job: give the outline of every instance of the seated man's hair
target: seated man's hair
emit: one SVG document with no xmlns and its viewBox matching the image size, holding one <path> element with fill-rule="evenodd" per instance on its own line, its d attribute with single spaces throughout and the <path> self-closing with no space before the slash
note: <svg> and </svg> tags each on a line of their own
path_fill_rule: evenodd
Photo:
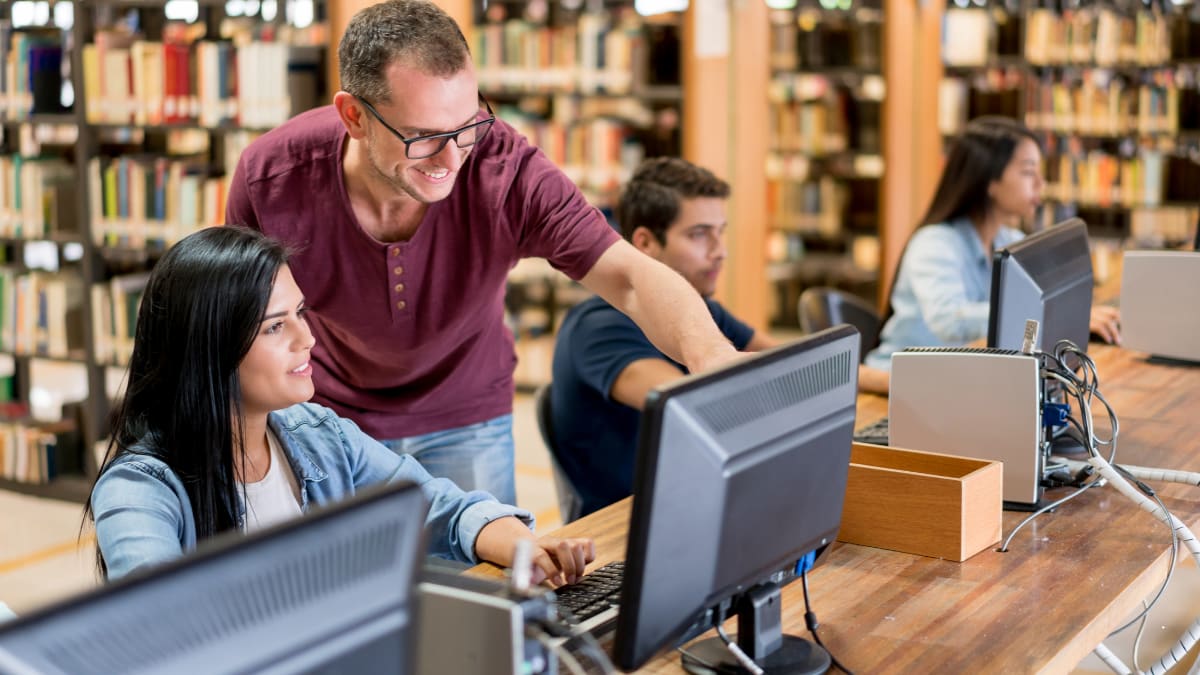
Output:
<svg viewBox="0 0 1200 675">
<path fill-rule="evenodd" d="M 679 158 L 659 157 L 645 160 L 638 167 L 622 192 L 616 210 L 616 217 L 623 236 L 628 240 L 632 240 L 633 232 L 639 227 L 646 227 L 661 243 L 665 243 L 666 232 L 677 217 L 681 200 L 703 197 L 728 198 L 730 191 L 729 183 L 715 176 L 711 171 Z"/>
</svg>

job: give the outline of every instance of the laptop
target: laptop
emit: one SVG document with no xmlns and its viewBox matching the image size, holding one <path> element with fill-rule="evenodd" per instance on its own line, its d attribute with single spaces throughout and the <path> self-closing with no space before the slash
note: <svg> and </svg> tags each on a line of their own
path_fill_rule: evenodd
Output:
<svg viewBox="0 0 1200 675">
<path fill-rule="evenodd" d="M 1200 316 L 1190 304 L 1182 302 L 1185 295 L 1200 287 L 1200 252 L 1194 251 L 1128 251 L 1124 254 L 1120 303 L 1122 346 L 1154 356 L 1200 363 Z"/>
</svg>

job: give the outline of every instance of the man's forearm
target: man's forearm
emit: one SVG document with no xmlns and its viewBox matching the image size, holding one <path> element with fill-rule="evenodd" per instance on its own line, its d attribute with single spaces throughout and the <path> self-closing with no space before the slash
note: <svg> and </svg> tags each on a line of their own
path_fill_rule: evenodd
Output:
<svg viewBox="0 0 1200 675">
<path fill-rule="evenodd" d="M 618 242 L 605 252 L 581 282 L 632 319 L 658 349 L 693 372 L 703 371 L 735 358 L 737 352 L 715 324 L 702 298 L 688 282 L 668 267 L 641 253 L 624 242 Z"/>
</svg>

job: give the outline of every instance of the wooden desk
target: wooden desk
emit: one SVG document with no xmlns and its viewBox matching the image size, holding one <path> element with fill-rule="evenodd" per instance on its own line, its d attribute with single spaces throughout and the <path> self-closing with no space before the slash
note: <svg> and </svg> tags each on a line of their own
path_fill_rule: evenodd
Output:
<svg viewBox="0 0 1200 675">
<path fill-rule="evenodd" d="M 1157 589 L 1165 574 L 1171 541 L 1165 526 L 1108 487 L 1094 489 L 1023 528 L 1004 554 L 990 549 L 959 563 L 840 543 L 810 576 L 813 608 L 820 620 L 822 640 L 840 660 L 859 673 L 1062 673 L 1071 669 Z M 1116 409 L 1121 426 L 1117 460 L 1129 464 L 1200 471 L 1200 369 L 1145 363 L 1142 354 L 1092 344 L 1101 377 L 1101 390 Z M 622 558 L 630 504 L 629 499 L 561 529 L 561 535 L 595 537 L 600 564 Z M 1186 485 L 1154 485 L 1167 507 L 1193 529 L 1200 529 L 1200 490 Z M 793 634 L 805 636 L 801 584 L 793 583 L 783 591 L 784 626 Z M 860 425 L 886 414 L 886 398 L 862 395 L 858 407 Z M 649 663 L 642 673 L 681 673 L 678 655 L 670 652 Z M 1004 536 L 1027 514 L 1005 512 Z"/>
</svg>

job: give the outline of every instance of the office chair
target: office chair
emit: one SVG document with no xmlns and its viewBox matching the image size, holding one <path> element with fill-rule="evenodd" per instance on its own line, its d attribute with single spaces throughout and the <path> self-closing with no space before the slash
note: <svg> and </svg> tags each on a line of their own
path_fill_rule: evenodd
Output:
<svg viewBox="0 0 1200 675">
<path fill-rule="evenodd" d="M 842 323 L 850 324 L 860 332 L 861 346 L 861 359 L 865 359 L 867 353 L 877 345 L 882 321 L 876 309 L 870 303 L 848 292 L 828 287 L 815 287 L 806 289 L 801 295 L 798 304 L 798 314 L 802 330 L 806 333 L 811 333 Z"/>
<path fill-rule="evenodd" d="M 566 524 L 579 518 L 582 506 L 582 501 L 576 489 L 559 462 L 552 432 L 550 384 L 539 386 L 535 394 L 536 418 L 541 437 L 549 452 L 553 471 L 553 475 L 562 523 Z"/>
</svg>

